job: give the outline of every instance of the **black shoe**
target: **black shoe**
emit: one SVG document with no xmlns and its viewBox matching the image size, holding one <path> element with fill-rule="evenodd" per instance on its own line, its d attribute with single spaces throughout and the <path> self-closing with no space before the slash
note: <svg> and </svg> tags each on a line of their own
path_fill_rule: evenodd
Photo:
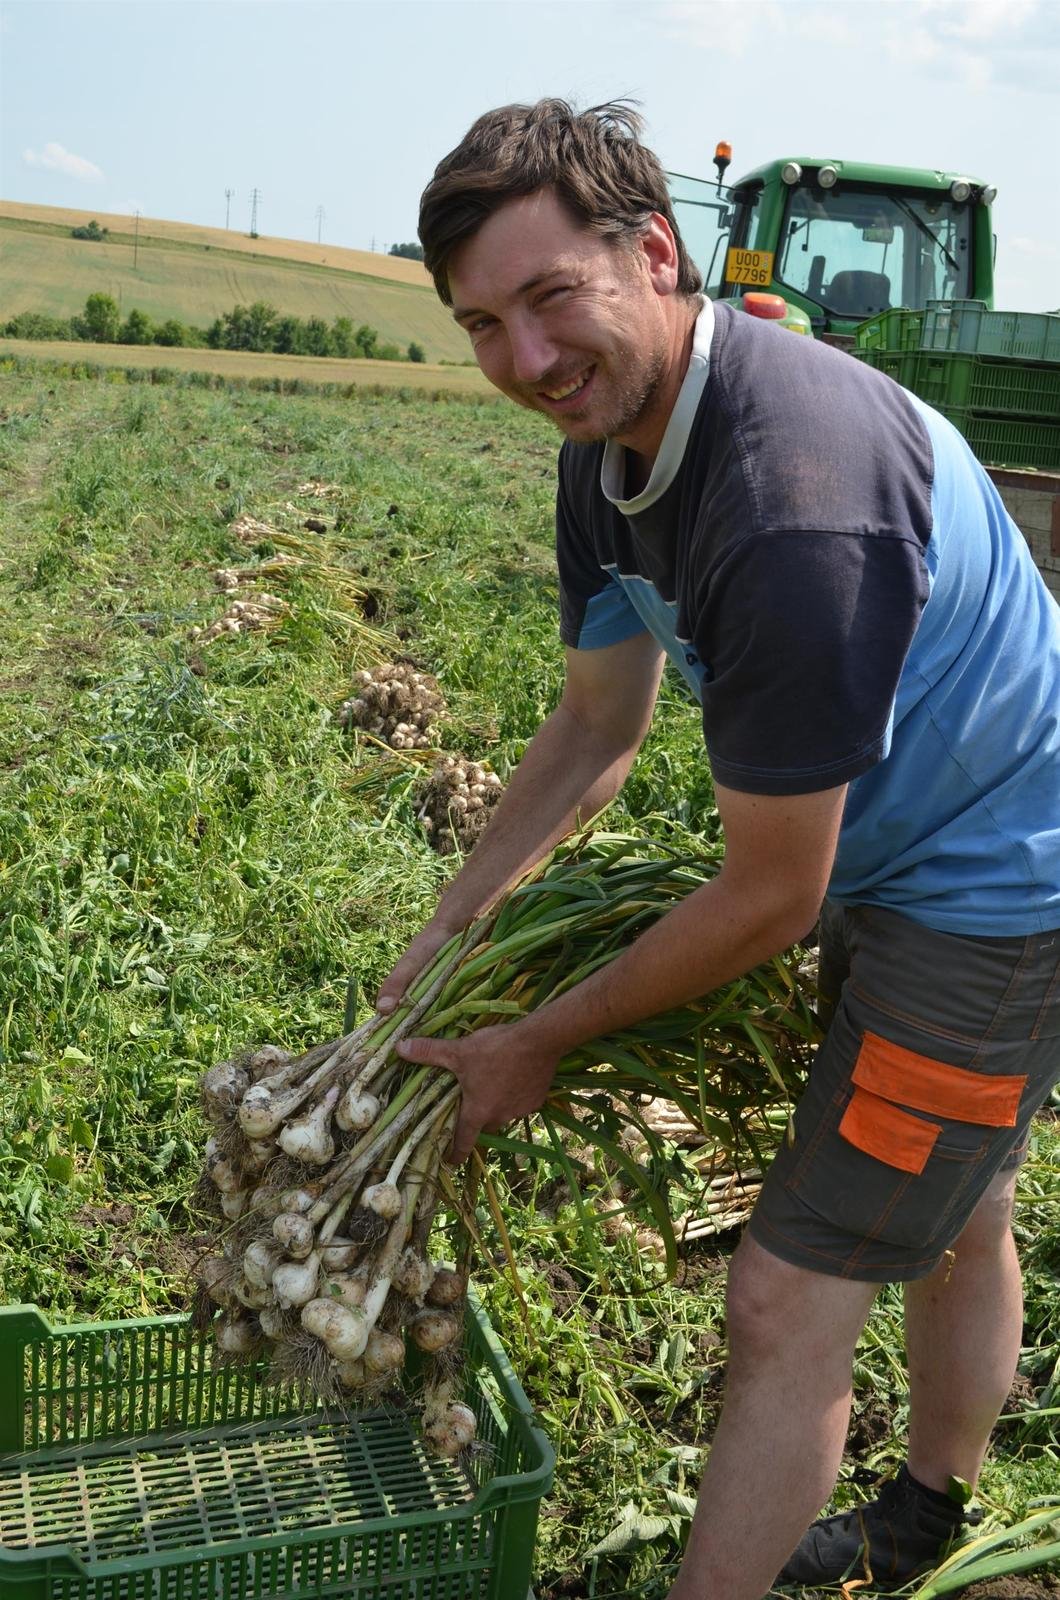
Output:
<svg viewBox="0 0 1060 1600">
<path fill-rule="evenodd" d="M 807 1586 L 830 1584 L 851 1578 L 871 1580 L 877 1588 L 898 1587 L 936 1564 L 969 1519 L 963 1506 L 924 1489 L 912 1478 L 903 1464 L 896 1477 L 883 1483 L 875 1500 L 851 1510 L 819 1520 L 811 1526 L 775 1581 L 777 1585 L 797 1584 Z"/>
</svg>

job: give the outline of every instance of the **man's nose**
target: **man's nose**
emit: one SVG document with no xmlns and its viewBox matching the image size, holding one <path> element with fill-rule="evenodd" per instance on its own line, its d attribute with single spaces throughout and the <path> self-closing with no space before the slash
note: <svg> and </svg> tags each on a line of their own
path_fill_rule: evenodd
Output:
<svg viewBox="0 0 1060 1600">
<path fill-rule="evenodd" d="M 558 358 L 558 349 L 535 318 L 520 319 L 509 327 L 509 335 L 512 369 L 516 381 L 527 384 L 538 383 L 555 365 Z"/>
</svg>

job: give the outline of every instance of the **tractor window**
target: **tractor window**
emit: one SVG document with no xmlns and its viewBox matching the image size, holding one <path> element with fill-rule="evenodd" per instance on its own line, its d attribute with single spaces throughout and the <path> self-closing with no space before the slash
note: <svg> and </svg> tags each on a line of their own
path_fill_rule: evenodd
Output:
<svg viewBox="0 0 1060 1600">
<path fill-rule="evenodd" d="M 721 292 L 727 249 L 730 243 L 744 242 L 751 212 L 758 199 L 759 189 L 751 194 L 744 190 L 738 198 L 716 183 L 668 172 L 667 177 L 676 221 L 686 247 L 703 275 L 706 292 L 714 298 Z M 735 215 L 743 224 L 744 240 L 729 239 Z"/>
<path fill-rule="evenodd" d="M 945 195 L 917 190 L 900 192 L 854 188 L 848 185 L 828 192 L 806 185 L 793 189 L 786 209 L 776 274 L 778 281 L 822 306 L 830 314 L 848 320 L 863 320 L 896 305 L 919 309 L 931 298 L 967 297 L 971 291 L 971 211 L 967 205 L 957 206 Z"/>
</svg>

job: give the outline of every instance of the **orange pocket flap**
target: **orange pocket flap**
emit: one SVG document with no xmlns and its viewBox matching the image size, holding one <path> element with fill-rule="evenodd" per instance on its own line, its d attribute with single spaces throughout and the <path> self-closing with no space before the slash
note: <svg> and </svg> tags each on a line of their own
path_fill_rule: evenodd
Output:
<svg viewBox="0 0 1060 1600">
<path fill-rule="evenodd" d="M 914 1174 L 921 1174 L 941 1130 L 940 1125 L 916 1117 L 884 1099 L 858 1086 L 854 1092 L 838 1128 L 838 1133 L 854 1146 L 890 1166 Z"/>
<path fill-rule="evenodd" d="M 879 1096 L 919 1110 L 963 1122 L 990 1127 L 1014 1127 L 1026 1077 L 986 1075 L 933 1060 L 866 1031 L 852 1077 L 855 1084 Z"/>
</svg>

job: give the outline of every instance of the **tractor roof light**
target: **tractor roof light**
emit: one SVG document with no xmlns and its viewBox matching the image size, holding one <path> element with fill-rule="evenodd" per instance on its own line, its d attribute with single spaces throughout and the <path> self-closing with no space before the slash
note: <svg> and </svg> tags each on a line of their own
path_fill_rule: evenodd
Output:
<svg viewBox="0 0 1060 1600">
<path fill-rule="evenodd" d="M 950 196 L 955 203 L 960 204 L 968 200 L 971 194 L 972 186 L 969 180 L 965 178 L 957 178 L 950 184 Z"/>
<path fill-rule="evenodd" d="M 780 175 L 784 183 L 791 186 L 797 185 L 800 181 L 802 176 L 802 166 L 796 161 L 788 161 L 783 164 Z"/>
<path fill-rule="evenodd" d="M 817 181 L 821 188 L 830 189 L 835 185 L 838 179 L 838 170 L 834 165 L 828 164 L 823 166 L 818 170 Z"/>
<path fill-rule="evenodd" d="M 998 191 L 996 186 L 988 184 L 982 187 L 979 192 L 979 198 L 982 203 L 989 206 L 993 204 L 996 200 Z"/>
</svg>

